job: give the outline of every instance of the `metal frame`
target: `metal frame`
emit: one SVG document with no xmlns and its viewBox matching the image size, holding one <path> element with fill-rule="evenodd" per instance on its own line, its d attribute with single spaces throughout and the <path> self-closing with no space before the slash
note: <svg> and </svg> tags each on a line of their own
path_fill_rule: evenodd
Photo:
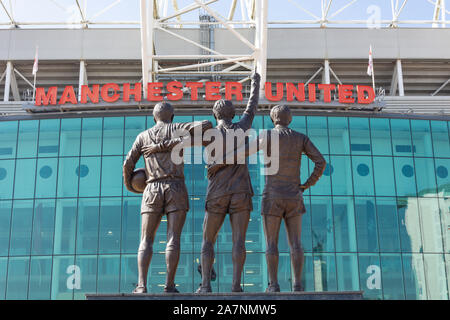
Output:
<svg viewBox="0 0 450 320">
<path fill-rule="evenodd" d="M 392 13 L 392 19 L 378 21 L 381 27 L 388 27 L 395 28 L 401 25 L 413 25 L 427 27 L 447 27 L 448 23 L 446 17 L 450 12 L 446 7 L 446 0 L 380 0 L 375 3 L 384 7 L 389 6 Z M 123 1 L 119 0 L 110 0 L 109 4 L 99 11 L 88 15 L 87 5 L 91 0 L 72 0 L 79 13 L 78 19 L 74 21 L 57 22 L 45 21 L 16 21 L 12 9 L 11 0 L 0 0 L 0 11 L 4 12 L 8 18 L 9 22 L 0 22 L 0 26 L 15 28 L 22 26 L 67 26 L 85 28 L 92 26 L 101 25 L 105 26 L 120 25 L 140 26 L 141 20 L 99 21 L 96 19 Z M 266 25 L 310 25 L 324 28 L 334 25 L 342 26 L 361 25 L 367 25 L 367 19 L 355 20 L 337 20 L 336 17 L 354 4 L 362 0 L 348 0 L 345 5 L 337 7 L 334 0 L 320 0 L 321 8 L 320 13 L 315 13 L 301 6 L 306 0 L 269 0 L 275 2 L 277 6 L 282 6 L 291 11 L 296 8 L 312 18 L 308 19 L 267 21 Z M 200 1 L 192 0 L 191 4 L 179 10 L 177 0 L 154 0 L 155 19 L 159 20 L 159 24 L 173 25 L 179 27 L 185 25 L 198 25 L 200 21 L 182 21 L 181 15 L 201 8 Z M 259 0 L 226 0 L 230 5 L 227 13 L 221 16 L 224 21 L 235 21 L 228 26 L 240 25 L 253 25 L 252 20 L 261 8 L 257 7 Z M 413 6 L 420 1 L 430 3 L 430 13 L 424 12 L 424 19 L 418 20 L 401 20 L 401 15 L 407 7 Z M 49 0 L 55 7 L 65 11 L 69 9 L 56 0 Z M 237 21 L 235 17 L 238 4 L 240 6 L 242 21 Z M 206 5 L 225 0 L 202 0 L 201 2 Z M 175 12 L 168 15 L 170 5 Z M 220 21 L 215 24 L 222 24 Z M 6 7 L 9 2 L 9 8 Z"/>
<path fill-rule="evenodd" d="M 167 16 L 168 0 L 140 0 L 141 12 L 141 39 L 142 57 L 143 83 L 153 82 L 161 75 L 180 75 L 190 77 L 213 76 L 217 77 L 233 75 L 242 78 L 238 81 L 242 83 L 248 80 L 252 70 L 256 67 L 261 76 L 263 84 L 266 80 L 267 58 L 267 28 L 268 0 L 245 0 L 245 13 L 249 20 L 238 21 L 234 20 L 237 0 L 232 0 L 226 19 L 218 12 L 212 9 L 210 5 L 220 0 L 213 0 L 203 1 L 193 0 L 191 4 L 178 10 L 177 0 L 172 1 L 173 8 L 176 12 Z M 251 50 L 251 55 L 235 54 L 225 54 L 172 31 L 169 26 L 173 24 L 178 27 L 182 27 L 186 24 L 182 19 L 183 15 L 196 9 L 201 9 L 215 20 L 214 24 L 220 24 L 236 38 Z M 157 30 L 184 41 L 202 50 L 202 54 L 188 56 L 192 63 L 181 66 L 166 68 L 159 67 L 158 62 L 164 60 L 186 60 L 186 56 L 180 55 L 178 51 L 167 55 L 159 55 L 155 53 L 155 34 Z M 237 31 L 235 25 L 243 24 L 254 28 L 255 34 L 254 41 L 249 40 Z M 220 69 L 211 71 L 199 70 L 211 66 L 224 66 Z M 144 85 L 144 97 L 147 97 L 147 89 Z M 201 25 L 205 22 L 199 21 L 194 24 Z M 241 71 L 233 71 L 239 67 Z M 169 21 L 175 18 L 173 22 Z M 192 24 L 195 22 L 187 22 Z"/>
</svg>

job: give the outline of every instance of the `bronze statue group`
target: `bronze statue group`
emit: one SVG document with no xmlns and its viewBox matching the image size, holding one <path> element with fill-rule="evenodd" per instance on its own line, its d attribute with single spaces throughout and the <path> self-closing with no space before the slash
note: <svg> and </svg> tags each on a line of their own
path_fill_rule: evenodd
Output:
<svg viewBox="0 0 450 320">
<path fill-rule="evenodd" d="M 252 76 L 251 94 L 246 108 L 239 122 L 232 122 L 235 115 L 235 109 L 231 101 L 219 100 L 214 104 L 213 113 L 218 125 L 214 128 L 210 121 L 182 123 L 173 123 L 174 109 L 168 102 L 157 103 L 153 111 L 155 126 L 139 134 L 127 156 L 123 166 L 124 183 L 128 190 L 134 192 L 132 178 L 136 163 L 142 155 L 145 161 L 146 185 L 142 198 L 141 213 L 141 240 L 138 252 L 138 268 L 139 278 L 134 293 L 147 293 L 147 275 L 153 251 L 153 244 L 156 232 L 163 216 L 167 215 L 167 235 L 166 258 L 167 271 L 164 292 L 178 292 L 174 281 L 180 254 L 180 238 L 189 207 L 188 194 L 185 184 L 183 163 L 175 163 L 171 157 L 171 151 L 184 142 L 176 133 L 184 129 L 191 135 L 198 131 L 217 130 L 216 134 L 225 140 L 228 133 L 238 130 L 246 131 L 251 128 L 258 104 L 260 87 L 260 76 L 255 72 Z M 307 136 L 293 130 L 288 127 L 292 120 L 291 112 L 287 106 L 274 106 L 269 114 L 274 125 L 273 132 L 277 133 L 278 167 L 277 173 L 266 175 L 261 208 L 266 245 L 266 257 L 269 280 L 266 292 L 280 292 L 277 276 L 278 266 L 278 239 L 281 221 L 285 221 L 290 251 L 293 274 L 293 291 L 303 291 L 301 280 L 304 257 L 301 240 L 302 215 L 306 212 L 302 197 L 303 191 L 314 185 L 324 172 L 326 163 L 323 157 Z M 203 229 L 203 237 L 201 253 L 201 264 L 202 282 L 196 293 L 211 293 L 211 277 L 214 259 L 214 247 L 218 234 L 227 214 L 229 213 L 232 231 L 232 251 L 233 269 L 232 292 L 242 292 L 241 277 L 246 257 L 245 239 L 251 212 L 253 191 L 248 166 L 245 161 L 237 161 L 230 163 L 223 161 L 208 163 L 208 182 Z M 247 157 L 272 143 L 270 135 L 260 135 L 254 140 L 232 149 L 233 158 Z M 305 183 L 301 184 L 300 179 L 301 156 L 304 152 L 315 164 L 314 170 Z M 201 140 L 202 146 L 208 146 L 209 142 Z"/>
</svg>

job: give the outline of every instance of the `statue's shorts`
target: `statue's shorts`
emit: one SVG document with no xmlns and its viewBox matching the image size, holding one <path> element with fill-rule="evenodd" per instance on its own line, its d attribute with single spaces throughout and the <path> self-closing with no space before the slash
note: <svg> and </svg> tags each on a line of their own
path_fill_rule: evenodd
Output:
<svg viewBox="0 0 450 320">
<path fill-rule="evenodd" d="M 143 193 L 141 208 L 141 214 L 147 213 L 160 214 L 165 215 L 177 211 L 187 212 L 189 209 L 188 193 L 185 184 L 183 180 L 172 180 L 166 181 L 159 181 L 148 183 Z"/>
<path fill-rule="evenodd" d="M 252 199 L 251 195 L 247 193 L 235 193 L 233 194 L 225 195 L 221 197 L 211 199 L 206 201 L 205 208 L 208 213 L 223 214 L 231 214 L 243 212 L 250 212 L 253 210 Z"/>
<path fill-rule="evenodd" d="M 270 215 L 279 217 L 287 219 L 291 217 L 301 215 L 306 212 L 302 199 L 271 199 L 263 198 L 262 202 L 261 211 L 261 215 Z"/>
</svg>

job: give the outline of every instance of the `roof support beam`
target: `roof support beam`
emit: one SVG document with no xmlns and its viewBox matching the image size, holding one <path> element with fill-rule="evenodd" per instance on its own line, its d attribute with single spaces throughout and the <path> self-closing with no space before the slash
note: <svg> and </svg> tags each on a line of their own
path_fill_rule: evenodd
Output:
<svg viewBox="0 0 450 320">
<path fill-rule="evenodd" d="M 142 64 L 143 88 L 144 98 L 147 99 L 148 94 L 148 90 L 147 83 L 153 82 L 153 48 L 154 26 L 154 0 L 140 0 L 141 12 L 141 44 Z"/>
<path fill-rule="evenodd" d="M 9 19 L 10 19 L 11 23 L 11 24 L 13 27 L 17 27 L 17 25 L 12 16 L 5 6 L 3 2 L 3 0 L 0 0 L 0 3 Z"/>
<path fill-rule="evenodd" d="M 397 82 L 398 84 L 399 96 L 405 96 L 404 87 L 403 74 L 402 67 L 402 63 L 400 59 L 398 59 L 396 63 Z"/>
<path fill-rule="evenodd" d="M 6 70 L 6 74 L 4 90 L 4 101 L 7 102 L 11 100 L 9 100 L 10 96 L 11 78 L 11 76 L 13 72 L 13 66 L 12 62 L 8 61 L 7 64 Z"/>
<path fill-rule="evenodd" d="M 431 96 L 435 96 L 450 83 L 450 79 L 448 79 L 445 83 L 438 88 Z"/>
<path fill-rule="evenodd" d="M 80 63 L 79 82 L 78 100 L 81 101 L 81 97 L 82 87 L 84 85 L 88 85 L 88 80 L 87 73 L 86 64 L 84 60 L 81 60 Z"/>
<path fill-rule="evenodd" d="M 255 41 L 255 48 L 254 52 L 256 53 L 256 67 L 257 71 L 261 76 L 261 82 L 260 91 L 261 96 L 264 96 L 265 85 L 267 78 L 267 56 L 268 40 L 267 42 L 268 34 L 268 24 L 267 26 L 268 18 L 268 0 L 256 0 L 255 7 L 255 20 L 256 24 Z"/>
<path fill-rule="evenodd" d="M 394 66 L 393 75 L 391 81 L 390 92 L 390 96 L 396 96 L 398 84 L 398 78 L 397 69 L 397 65 Z"/>
<path fill-rule="evenodd" d="M 19 90 L 17 80 L 15 73 L 16 72 L 12 72 L 11 75 L 11 90 L 13 95 L 14 101 L 21 101 L 20 93 Z"/>
<path fill-rule="evenodd" d="M 10 99 L 10 95 L 12 91 L 12 93 L 15 101 L 21 101 L 16 76 L 15 77 L 13 62 L 9 61 L 8 60 L 5 74 L 4 101 L 9 103 Z"/>
</svg>

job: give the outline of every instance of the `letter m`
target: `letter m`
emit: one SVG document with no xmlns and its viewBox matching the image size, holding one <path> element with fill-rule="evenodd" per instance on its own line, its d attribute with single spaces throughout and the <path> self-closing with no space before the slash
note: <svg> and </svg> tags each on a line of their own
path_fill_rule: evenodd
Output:
<svg viewBox="0 0 450 320">
<path fill-rule="evenodd" d="M 47 95 L 45 92 L 45 88 L 36 88 L 36 96 L 35 105 L 37 106 L 41 106 L 42 104 L 46 106 L 50 104 L 52 105 L 56 105 L 57 99 L 57 87 L 49 87 Z"/>
</svg>

